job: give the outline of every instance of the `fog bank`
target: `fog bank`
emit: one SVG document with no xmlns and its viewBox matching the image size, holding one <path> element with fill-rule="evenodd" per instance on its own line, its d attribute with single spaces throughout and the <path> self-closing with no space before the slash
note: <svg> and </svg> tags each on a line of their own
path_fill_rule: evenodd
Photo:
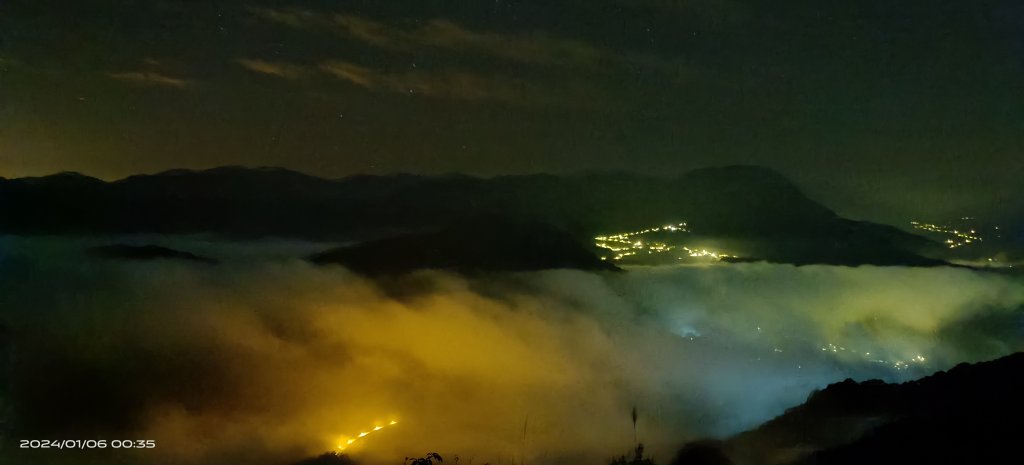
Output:
<svg viewBox="0 0 1024 465">
<path fill-rule="evenodd" d="M 315 267 L 295 257 L 314 245 L 265 242 L 223 243 L 182 240 L 174 244 L 223 259 L 217 267 L 170 261 L 101 261 L 81 253 L 84 240 L 6 238 L 0 239 L 0 321 L 10 332 L 9 380 L 15 437 L 156 439 L 157 449 L 132 456 L 147 463 L 282 463 L 336 448 L 375 426 L 398 422 L 352 443 L 345 452 L 367 463 L 390 463 L 430 451 L 495 464 L 601 461 L 628 451 L 634 443 L 630 409 L 638 407 L 638 437 L 663 464 L 689 438 L 732 434 L 761 422 L 802 401 L 811 390 L 848 377 L 905 380 L 962 362 L 991 358 L 1021 349 L 1024 285 L 1018 278 L 954 268 L 844 267 L 754 264 L 634 269 L 622 274 L 561 271 L 464 277 L 440 272 L 421 272 L 403 278 L 370 281 L 338 267 Z M 76 460 L 65 450 L 61 460 Z"/>
</svg>

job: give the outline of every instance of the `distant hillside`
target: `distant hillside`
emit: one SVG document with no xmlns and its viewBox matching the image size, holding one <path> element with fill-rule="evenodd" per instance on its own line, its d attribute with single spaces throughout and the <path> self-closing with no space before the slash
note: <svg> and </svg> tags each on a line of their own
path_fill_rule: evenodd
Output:
<svg viewBox="0 0 1024 465">
<path fill-rule="evenodd" d="M 319 264 L 339 264 L 357 272 L 373 275 L 402 273 L 420 269 L 440 269 L 469 273 L 493 271 L 526 271 L 550 269 L 616 270 L 615 266 L 600 259 L 567 234 L 539 224 L 523 224 L 491 219 L 477 219 L 435 232 L 410 234 L 370 241 L 358 245 L 333 249 L 311 256 L 310 261 Z"/>
<path fill-rule="evenodd" d="M 139 245 L 114 244 L 89 248 L 88 252 L 92 255 L 101 258 L 119 260 L 155 260 L 162 259 L 181 260 L 207 264 L 218 264 L 217 260 L 208 257 L 155 245 Z"/>
<path fill-rule="evenodd" d="M 888 465 L 952 463 L 1020 464 L 1018 420 L 1024 412 L 1024 376 L 1024 353 L 1018 353 L 994 361 L 975 364 L 962 364 L 948 371 L 903 384 L 888 384 L 877 380 L 858 383 L 850 380 L 835 384 L 810 396 L 807 402 L 760 426 L 726 441 L 723 447 L 736 463 L 753 464 L 875 464 Z"/>
<path fill-rule="evenodd" d="M 934 243 L 884 225 L 846 220 L 806 196 L 783 176 L 766 168 L 745 166 L 699 169 L 676 177 L 650 177 L 619 173 L 571 176 L 533 175 L 480 178 L 458 175 L 434 176 L 359 176 L 329 180 L 281 169 L 225 167 L 204 171 L 177 170 L 107 182 L 71 173 L 38 178 L 0 180 L 0 233 L 49 234 L 211 233 L 239 237 L 269 236 L 344 241 L 356 241 L 444 229 L 468 217 L 499 216 L 518 222 L 541 223 L 569 232 L 582 244 L 596 235 L 667 222 L 688 221 L 694 234 L 733 244 L 739 257 L 792 263 L 881 264 L 931 265 L 939 262 L 918 256 Z"/>
</svg>

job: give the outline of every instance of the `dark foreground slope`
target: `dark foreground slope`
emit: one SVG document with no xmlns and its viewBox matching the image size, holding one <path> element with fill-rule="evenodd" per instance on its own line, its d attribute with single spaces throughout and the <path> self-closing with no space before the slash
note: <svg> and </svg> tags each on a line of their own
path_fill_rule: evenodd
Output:
<svg viewBox="0 0 1024 465">
<path fill-rule="evenodd" d="M 436 176 L 360 176 L 330 180 L 276 168 L 253 169 L 228 167 L 202 171 L 174 171 L 107 182 L 71 173 L 40 178 L 0 179 L 0 233 L 29 234 L 121 234 L 144 233 L 181 234 L 208 233 L 237 237 L 270 236 L 341 241 L 357 241 L 446 228 L 468 217 L 499 216 L 520 222 L 542 223 L 572 233 L 578 242 L 587 242 L 594 236 L 683 221 L 700 237 L 736 244 L 735 256 L 789 263 L 932 265 L 940 262 L 920 257 L 934 249 L 931 242 L 888 226 L 845 219 L 809 198 L 784 177 L 768 169 L 749 165 L 695 170 L 676 177 L 647 177 L 623 173 L 570 176 L 533 175 L 480 178 L 458 175 Z"/>
<path fill-rule="evenodd" d="M 888 384 L 877 380 L 858 383 L 850 380 L 835 384 L 815 393 L 803 404 L 753 430 L 741 434 L 727 441 L 723 447 L 737 464 L 894 464 L 941 464 L 952 463 L 1019 464 L 1024 456 L 1020 448 L 1020 420 L 1024 414 L 1024 353 L 1018 353 L 993 361 L 975 364 L 962 364 L 948 371 L 903 384 Z"/>
<path fill-rule="evenodd" d="M 993 361 L 959 365 L 947 371 L 903 384 L 891 384 L 876 380 L 857 383 L 849 379 L 812 394 L 805 403 L 754 429 L 724 441 L 698 441 L 685 445 L 668 464 L 673 465 L 920 465 L 953 464 L 1019 465 L 1024 457 L 1021 447 L 1021 418 L 1024 413 L 1024 353 L 1017 353 Z M 352 462 L 344 455 L 327 454 L 295 464 L 347 464 Z"/>
</svg>

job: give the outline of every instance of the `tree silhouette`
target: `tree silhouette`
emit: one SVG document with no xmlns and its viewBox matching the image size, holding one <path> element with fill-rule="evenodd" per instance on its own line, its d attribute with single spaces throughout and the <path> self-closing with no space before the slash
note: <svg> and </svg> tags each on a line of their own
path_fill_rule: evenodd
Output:
<svg viewBox="0 0 1024 465">
<path fill-rule="evenodd" d="M 408 465 L 435 465 L 435 462 L 439 464 L 443 463 L 443 459 L 437 452 L 431 452 L 426 454 L 421 458 L 414 458 L 406 457 L 404 462 Z"/>
<path fill-rule="evenodd" d="M 610 465 L 655 465 L 655 464 L 652 458 L 643 456 L 644 448 L 643 444 L 639 442 L 634 452 L 634 456 L 632 460 L 627 460 L 625 455 L 613 458 L 610 463 Z"/>
</svg>

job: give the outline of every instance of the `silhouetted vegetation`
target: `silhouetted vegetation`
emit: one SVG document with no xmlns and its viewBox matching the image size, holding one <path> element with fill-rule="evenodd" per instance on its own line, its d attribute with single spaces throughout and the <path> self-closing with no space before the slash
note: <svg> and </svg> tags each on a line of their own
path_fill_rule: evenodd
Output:
<svg viewBox="0 0 1024 465">
<path fill-rule="evenodd" d="M 434 452 L 430 452 L 419 458 L 406 457 L 404 463 L 406 465 L 433 465 L 443 463 L 443 458 L 438 453 Z"/>
<path fill-rule="evenodd" d="M 634 451 L 634 458 L 629 459 L 624 455 L 611 459 L 610 465 L 656 465 L 652 458 L 648 457 L 644 457 L 644 447 L 642 443 L 637 445 Z"/>
</svg>

